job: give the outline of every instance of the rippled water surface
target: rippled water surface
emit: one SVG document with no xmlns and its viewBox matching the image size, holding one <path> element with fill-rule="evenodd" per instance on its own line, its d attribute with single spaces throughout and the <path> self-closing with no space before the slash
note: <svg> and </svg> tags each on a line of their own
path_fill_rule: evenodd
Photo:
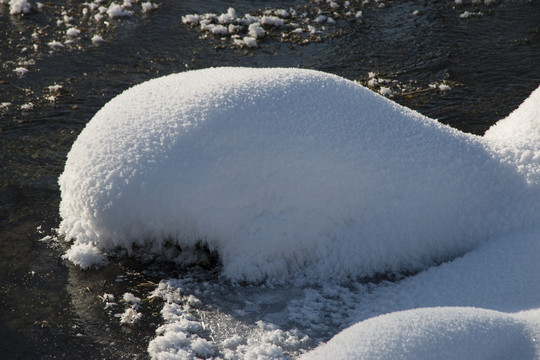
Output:
<svg viewBox="0 0 540 360">
<path fill-rule="evenodd" d="M 114 96 L 131 86 L 161 75 L 211 66 L 296 66 L 326 71 L 366 84 L 372 71 L 395 89 L 394 100 L 461 130 L 481 134 L 491 125 L 517 107 L 540 82 L 540 1 L 499 1 L 492 5 L 455 5 L 453 1 L 387 1 L 383 8 L 370 4 L 364 7 L 361 21 L 339 20 L 323 32 L 320 40 L 304 44 L 280 41 L 282 34 L 277 30 L 261 41 L 257 49 L 233 48 L 230 40 L 212 36 L 202 39 L 199 31 L 183 24 L 180 17 L 186 14 L 225 11 L 232 5 L 241 14 L 266 8 L 313 7 L 312 2 L 264 1 L 159 1 L 157 10 L 123 19 L 109 19 L 109 26 L 81 18 L 82 5 L 76 2 L 55 0 L 23 16 L 10 14 L 8 5 L 0 5 L 0 305 L 0 346 L 8 353 L 6 358 L 147 358 L 146 348 L 160 322 L 158 303 L 146 305 L 142 325 L 134 327 L 121 326 L 103 307 L 98 295 L 107 292 L 121 294 L 127 290 L 143 296 L 151 290 L 151 283 L 180 271 L 163 264 L 142 264 L 126 260 L 96 271 L 82 271 L 62 261 L 63 244 L 47 238 L 58 225 L 59 190 L 56 182 L 72 143 L 96 111 Z M 72 44 L 59 48 L 47 45 L 54 40 L 65 40 L 65 25 L 56 24 L 63 12 L 72 16 L 82 33 Z M 453 90 L 441 91 L 431 88 L 429 84 L 447 84 Z M 99 33 L 106 41 L 93 45 L 89 38 Z M 460 17 L 465 11 L 482 12 L 482 16 Z M 23 66 L 28 72 L 22 75 L 13 70 Z M 62 85 L 56 91 L 48 87 Z"/>
</svg>

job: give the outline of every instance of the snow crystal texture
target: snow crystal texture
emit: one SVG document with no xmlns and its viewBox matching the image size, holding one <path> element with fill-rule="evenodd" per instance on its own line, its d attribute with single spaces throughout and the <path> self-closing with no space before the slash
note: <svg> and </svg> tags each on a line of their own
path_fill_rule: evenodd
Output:
<svg viewBox="0 0 540 360">
<path fill-rule="evenodd" d="M 540 266 L 538 259 L 540 255 L 539 228 L 531 228 L 500 237 L 455 260 L 427 270 L 400 282 L 384 284 L 376 287 L 358 301 L 357 309 L 352 311 L 358 320 L 356 324 L 342 331 L 332 339 L 305 356 L 302 360 L 327 358 L 338 359 L 470 359 L 540 359 L 540 347 L 537 342 L 540 332 Z"/>
<path fill-rule="evenodd" d="M 81 267 L 93 266 L 81 253 L 92 247 L 104 252 L 119 246 L 129 250 L 132 244 L 151 244 L 158 250 L 166 240 L 187 248 L 201 241 L 219 253 L 225 275 L 234 280 L 287 282 L 297 278 L 316 282 L 347 277 L 362 277 L 384 272 L 415 270 L 461 255 L 494 236 L 538 222 L 538 131 L 527 131 L 530 141 L 507 141 L 505 134 L 523 116 L 516 112 L 503 122 L 510 123 L 485 138 L 461 133 L 380 96 L 355 83 L 333 75 L 310 70 L 288 69 L 213 68 L 170 75 L 137 85 L 111 100 L 95 115 L 74 143 L 59 181 L 62 195 L 60 232 L 76 240 L 70 253 Z M 538 110 L 538 89 L 527 106 Z M 538 116 L 530 116 L 529 126 L 537 130 Z"/>
<path fill-rule="evenodd" d="M 526 321 L 517 316 L 490 310 L 462 307 L 463 308 L 441 308 L 423 308 L 382 315 L 357 324 L 335 336 L 330 342 L 305 355 L 302 360 L 328 359 L 367 360 L 405 360 L 434 359 L 445 360 L 466 359 L 483 360 L 512 359 L 533 360 L 537 359 L 534 333 L 530 329 Z"/>
</svg>

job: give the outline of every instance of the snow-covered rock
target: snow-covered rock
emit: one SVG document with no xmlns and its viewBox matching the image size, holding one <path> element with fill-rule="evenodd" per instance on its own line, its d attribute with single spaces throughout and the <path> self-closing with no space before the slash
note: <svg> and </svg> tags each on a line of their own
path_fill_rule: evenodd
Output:
<svg viewBox="0 0 540 360">
<path fill-rule="evenodd" d="M 483 138 L 454 130 L 340 77 L 316 71 L 296 69 L 213 68 L 171 75 L 135 86 L 110 101 L 90 121 L 73 146 L 59 181 L 62 194 L 60 231 L 68 238 L 76 239 L 71 251 L 81 266 L 81 250 L 91 246 L 105 252 L 119 246 L 130 250 L 132 244 L 151 244 L 154 251 L 170 240 L 186 249 L 201 241 L 219 254 L 225 276 L 235 280 L 288 282 L 301 279 L 314 282 L 369 276 L 379 273 L 418 270 L 462 254 L 500 234 L 538 223 L 539 200 L 538 185 L 533 180 L 538 172 L 536 116 L 531 117 L 529 140 L 517 147 L 503 135 Z M 538 109 L 537 95 L 533 95 L 531 108 Z"/>
</svg>

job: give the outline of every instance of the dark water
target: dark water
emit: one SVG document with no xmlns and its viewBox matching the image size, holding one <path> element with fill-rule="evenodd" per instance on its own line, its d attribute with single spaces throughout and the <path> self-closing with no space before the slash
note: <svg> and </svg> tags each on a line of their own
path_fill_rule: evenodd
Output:
<svg viewBox="0 0 540 360">
<path fill-rule="evenodd" d="M 79 14 L 82 6 L 75 2 L 58 0 L 23 17 L 10 16 L 7 5 L 0 5 L 0 103 L 12 103 L 0 108 L 0 344 L 5 359 L 71 358 L 147 358 L 146 347 L 160 321 L 158 304 L 148 306 L 141 327 L 123 327 L 105 311 L 97 295 L 107 292 L 121 293 L 128 290 L 142 296 L 150 290 L 136 285 L 159 278 L 159 273 L 151 272 L 142 264 L 124 262 L 96 271 L 82 271 L 61 260 L 63 245 L 53 241 L 37 241 L 53 233 L 59 222 L 58 211 L 60 195 L 56 181 L 72 143 L 96 111 L 112 97 L 133 85 L 155 77 L 181 71 L 212 66 L 298 66 L 326 71 L 365 83 L 371 71 L 406 89 L 404 95 L 394 95 L 394 100 L 463 131 L 481 134 L 498 119 L 515 109 L 540 83 L 540 1 L 502 1 L 490 6 L 466 4 L 457 8 L 453 1 L 389 1 L 384 8 L 366 6 L 362 21 L 339 21 L 323 40 L 305 45 L 279 41 L 281 35 L 275 34 L 260 42 L 260 49 L 236 49 L 216 36 L 201 41 L 199 32 L 182 24 L 180 16 L 192 13 L 223 12 L 231 5 L 241 14 L 268 7 L 313 6 L 308 2 L 268 1 L 161 1 L 158 9 L 148 14 L 112 21 L 109 27 L 84 23 L 83 39 L 63 49 L 53 50 L 46 43 L 64 34 L 66 29 L 51 25 L 54 18 L 63 11 Z M 101 33 L 107 42 L 95 46 L 88 40 L 90 33 Z M 453 89 L 448 92 L 430 90 L 429 84 L 445 82 Z M 52 93 L 47 86 L 62 84 L 55 101 L 47 99 Z M 484 12 L 481 17 L 459 18 L 465 10 Z M 22 65 L 31 71 L 20 77 L 13 70 Z M 35 106 L 26 110 L 20 107 L 30 102 Z M 39 41 L 33 39 L 31 34 L 40 31 Z M 37 52 L 31 49 L 34 43 L 40 44 Z"/>
</svg>

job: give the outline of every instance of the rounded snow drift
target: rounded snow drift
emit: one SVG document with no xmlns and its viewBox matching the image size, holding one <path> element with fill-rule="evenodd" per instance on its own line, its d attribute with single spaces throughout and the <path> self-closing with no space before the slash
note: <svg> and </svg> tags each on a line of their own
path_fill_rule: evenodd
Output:
<svg viewBox="0 0 540 360">
<path fill-rule="evenodd" d="M 120 246 L 129 250 L 133 244 L 150 244 L 153 251 L 162 251 L 165 243 L 174 243 L 185 249 L 201 242 L 219 253 L 225 275 L 234 280 L 257 281 L 267 279 L 279 282 L 302 278 L 311 281 L 334 278 L 371 276 L 378 272 L 412 270 L 459 255 L 495 233 L 531 218 L 514 206 L 516 196 L 524 187 L 524 179 L 497 158 L 482 138 L 459 132 L 388 100 L 351 81 L 321 72 L 297 69 L 214 68 L 169 75 L 132 87 L 106 104 L 87 125 L 73 145 L 59 181 L 61 192 L 61 234 L 76 241 L 65 256 L 85 268 L 96 263 L 96 249 L 105 252 Z"/>
<path fill-rule="evenodd" d="M 360 322 L 344 330 L 329 341 L 303 356 L 302 360 L 330 359 L 367 360 L 400 360 L 437 359 L 441 360 L 468 359 L 482 360 L 511 359 L 536 360 L 536 346 L 533 332 L 525 321 L 513 315 L 490 310 L 460 307 L 441 307 L 439 308 L 422 308 L 383 315 Z"/>
</svg>

